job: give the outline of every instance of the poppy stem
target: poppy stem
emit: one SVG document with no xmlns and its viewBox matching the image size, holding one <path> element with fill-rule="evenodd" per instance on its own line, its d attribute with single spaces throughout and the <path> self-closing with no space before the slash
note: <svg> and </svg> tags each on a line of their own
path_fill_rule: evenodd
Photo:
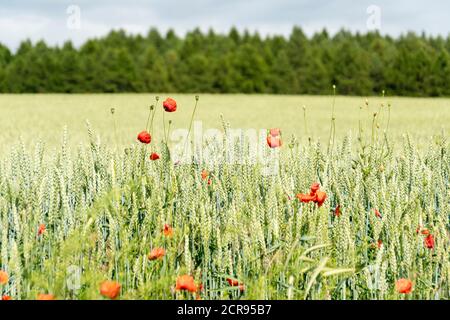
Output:
<svg viewBox="0 0 450 320">
<path fill-rule="evenodd" d="M 335 122 L 335 118 L 333 118 L 332 121 L 333 130 L 332 133 L 333 131 L 332 142 L 332 148 L 334 147 L 335 139 L 335 127 L 336 129 Z"/>
<path fill-rule="evenodd" d="M 118 144 L 118 140 L 117 129 L 115 115 L 114 117 L 115 112 L 115 108 L 111 108 L 111 112 L 113 123 L 115 139 L 116 145 Z"/>
<path fill-rule="evenodd" d="M 378 118 L 380 118 L 380 122 L 379 123 L 381 128 L 381 126 L 383 117 L 381 116 L 383 116 L 383 112 L 382 112 L 384 108 L 385 91 L 383 89 L 382 94 L 382 96 L 383 100 L 380 105 L 379 112 L 380 117 Z"/>
<path fill-rule="evenodd" d="M 380 151 L 380 162 L 383 155 L 383 151 L 386 144 L 386 139 L 383 139 L 383 140 Z M 388 127 L 390 119 L 390 106 L 388 103 L 388 108 L 389 108 L 388 112 L 388 116 L 387 125 Z M 383 112 L 384 102 L 382 102 L 381 106 L 380 107 L 380 111 L 379 113 L 381 118 L 382 113 L 381 112 L 382 110 Z M 382 125 L 383 121 L 381 120 L 383 119 L 382 117 L 380 121 L 379 122 L 379 126 L 377 123 L 377 128 L 380 129 Z M 383 101 L 384 101 L 385 97 L 385 90 L 383 90 L 382 93 Z M 387 130 L 387 126 L 384 132 L 384 136 L 386 137 Z"/>
<path fill-rule="evenodd" d="M 333 95 L 332 110 L 332 114 L 330 131 L 329 144 L 328 149 L 329 153 L 331 151 L 332 153 L 332 149 L 334 145 L 335 133 L 335 110 L 336 92 L 336 85 L 333 85 Z"/>
<path fill-rule="evenodd" d="M 150 126 L 150 132 L 154 133 L 153 132 L 153 127 L 154 119 L 157 109 L 159 98 L 159 96 L 156 96 L 155 99 L 155 105 L 152 116 Z"/>
<path fill-rule="evenodd" d="M 375 137 L 375 129 L 376 121 L 377 113 L 374 113 L 373 117 L 372 126 L 372 136 L 371 140 L 372 148 L 374 143 Z"/>
<path fill-rule="evenodd" d="M 154 110 L 154 105 L 151 105 L 149 108 L 149 112 L 146 125 L 145 128 L 148 132 L 149 128 L 150 118 L 152 114 L 153 108 Z"/>
<path fill-rule="evenodd" d="M 361 111 L 362 107 L 360 105 L 358 115 L 358 120 L 359 134 L 359 138 L 361 141 L 362 137 L 362 133 L 361 118 Z"/>
<path fill-rule="evenodd" d="M 166 131 L 165 120 L 165 112 L 163 112 L 163 125 L 164 137 L 164 141 L 167 145 Z"/>
<path fill-rule="evenodd" d="M 334 119 L 335 115 L 335 109 L 336 93 L 336 85 L 333 85 L 333 97 L 332 112 L 332 116 Z"/>
<path fill-rule="evenodd" d="M 198 104 L 199 98 L 198 94 L 195 98 L 196 100 L 195 104 L 191 118 L 189 126 L 188 133 L 187 135 L 185 144 L 183 149 L 182 158 L 184 158 L 185 153 L 187 145 L 189 141 L 189 138 L 191 130 L 194 117 Z"/>
<path fill-rule="evenodd" d="M 306 113 L 306 107 L 304 104 L 303 109 L 304 122 L 305 130 L 305 135 L 308 136 L 307 122 Z"/>
<path fill-rule="evenodd" d="M 169 120 L 168 123 L 167 138 L 169 135 L 172 122 L 172 120 Z"/>
<path fill-rule="evenodd" d="M 392 104 L 388 103 L 388 118 L 386 128 L 386 133 L 388 132 L 390 123 L 391 111 L 391 105 Z"/>
</svg>

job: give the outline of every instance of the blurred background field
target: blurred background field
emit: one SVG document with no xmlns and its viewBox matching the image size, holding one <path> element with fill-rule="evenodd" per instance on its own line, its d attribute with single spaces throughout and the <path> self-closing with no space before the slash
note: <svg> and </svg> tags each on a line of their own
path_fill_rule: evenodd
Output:
<svg viewBox="0 0 450 320">
<path fill-rule="evenodd" d="M 0 148 L 1 153 L 6 152 L 22 138 L 26 146 L 32 146 L 41 139 L 50 148 L 61 146 L 64 127 L 68 129 L 69 145 L 73 147 L 87 141 L 87 132 L 84 120 L 89 120 L 96 133 L 102 141 L 123 147 L 134 143 L 137 133 L 145 128 L 149 106 L 155 103 L 155 94 L 101 94 L 69 95 L 59 94 L 37 95 L 33 94 L 13 95 L 0 95 L 0 125 L 1 129 Z M 202 121 L 204 130 L 208 128 L 222 129 L 220 114 L 229 122 L 232 128 L 255 129 L 278 127 L 282 129 L 286 141 L 292 134 L 304 142 L 309 135 L 315 140 L 326 142 L 329 136 L 333 97 L 257 95 L 207 95 L 201 95 L 195 119 Z M 377 121 L 381 131 L 386 128 L 388 117 L 388 105 L 391 104 L 390 129 L 390 137 L 395 140 L 400 139 L 405 133 L 409 133 L 415 142 L 422 147 L 428 143 L 432 135 L 447 131 L 450 127 L 450 99 L 440 98 L 368 98 L 368 108 L 364 97 L 336 97 L 336 136 L 338 140 L 348 133 L 357 134 L 359 119 L 369 135 L 371 130 L 373 113 L 382 111 Z M 160 94 L 161 99 L 158 104 L 153 135 L 157 141 L 162 133 L 162 113 L 161 101 L 169 96 L 178 101 L 178 112 L 171 114 L 166 113 L 166 121 L 172 119 L 172 128 L 188 128 L 190 118 L 195 102 L 195 96 L 190 94 Z M 115 135 L 110 108 L 115 108 L 117 139 Z M 305 131 L 304 110 L 302 106 L 306 106 L 306 119 L 307 131 Z"/>
</svg>

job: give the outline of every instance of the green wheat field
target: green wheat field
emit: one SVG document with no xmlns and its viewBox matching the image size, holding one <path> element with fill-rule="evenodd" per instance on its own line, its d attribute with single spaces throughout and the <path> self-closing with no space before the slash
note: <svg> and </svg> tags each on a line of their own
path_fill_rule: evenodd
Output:
<svg viewBox="0 0 450 320">
<path fill-rule="evenodd" d="M 232 128 L 281 129 L 283 145 L 277 149 L 266 148 L 267 155 L 278 152 L 280 166 L 270 175 L 265 174 L 261 164 L 252 162 L 249 155 L 243 151 L 241 164 L 215 161 L 207 166 L 200 162 L 179 165 L 171 160 L 171 142 L 165 143 L 164 130 L 188 129 L 196 101 L 194 95 L 161 94 L 158 103 L 152 94 L 82 95 L 0 95 L 0 295 L 5 298 L 20 299 L 237 299 L 450 299 L 450 146 L 447 138 L 450 127 L 450 99 L 332 97 L 249 95 L 200 95 L 194 120 L 202 122 L 204 128 L 216 128 L 224 132 Z M 323 205 L 299 200 L 301 194 L 309 194 L 311 185 L 317 182 L 327 197 Z M 135 139 L 146 128 L 151 104 L 155 115 L 151 132 L 152 142 L 146 146 Z M 177 100 L 178 108 L 175 113 L 165 113 L 160 103 L 169 96 Z M 225 151 L 217 147 L 215 153 L 219 160 Z M 153 161 L 148 158 L 153 151 L 161 158 Z"/>
</svg>

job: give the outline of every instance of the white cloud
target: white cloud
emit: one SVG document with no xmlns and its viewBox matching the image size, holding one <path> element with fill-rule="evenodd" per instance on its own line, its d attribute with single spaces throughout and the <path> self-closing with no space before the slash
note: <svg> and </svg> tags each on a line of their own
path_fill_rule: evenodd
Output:
<svg viewBox="0 0 450 320">
<path fill-rule="evenodd" d="M 448 35 L 450 28 L 450 22 L 446 15 L 450 10 L 450 2 L 443 0 L 400 0 L 396 1 L 380 0 L 342 0 L 338 1 L 312 0 L 194 0 L 184 1 L 178 0 L 129 0 L 125 1 L 113 0 L 90 1 L 86 0 L 47 0 L 31 1 L 19 0 L 2 5 L 0 12 L 0 41 L 14 49 L 26 38 L 36 41 L 43 38 L 50 44 L 60 44 L 69 39 L 79 45 L 89 38 L 103 36 L 112 29 L 122 28 L 131 33 L 146 33 L 150 27 L 156 27 L 163 31 L 173 27 L 179 35 L 196 27 L 206 30 L 211 27 L 220 32 L 227 32 L 232 25 L 241 30 L 247 29 L 265 34 L 281 34 L 288 35 L 294 25 L 300 25 L 308 35 L 326 28 L 332 33 L 344 28 L 353 31 L 366 32 L 367 7 L 373 4 L 380 6 L 382 13 L 381 18 L 382 32 L 396 35 L 410 30 L 418 32 L 425 31 L 432 34 Z M 67 7 L 74 4 L 81 8 L 81 30 L 71 30 L 67 28 Z"/>
<path fill-rule="evenodd" d="M 8 45 L 16 45 L 19 39 L 23 40 L 27 38 L 34 39 L 43 38 L 51 23 L 51 19 L 42 16 L 38 16 L 31 14 L 22 14 L 16 15 L 5 13 L 5 11 L 0 11 L 0 36 L 1 42 L 5 43 Z"/>
</svg>

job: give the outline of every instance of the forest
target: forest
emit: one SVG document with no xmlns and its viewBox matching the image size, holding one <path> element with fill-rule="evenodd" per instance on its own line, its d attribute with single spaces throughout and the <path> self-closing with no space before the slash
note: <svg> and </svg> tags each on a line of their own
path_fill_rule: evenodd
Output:
<svg viewBox="0 0 450 320">
<path fill-rule="evenodd" d="M 450 36 L 445 37 L 411 33 L 395 37 L 382 35 L 377 32 L 355 33 L 343 30 L 333 35 L 324 30 L 308 37 L 300 27 L 294 27 L 289 36 L 272 35 L 264 36 L 246 31 L 240 32 L 234 27 L 225 35 L 210 30 L 206 32 L 195 29 L 181 37 L 172 30 L 163 33 L 152 27 L 146 35 L 133 35 L 121 30 L 115 30 L 103 37 L 88 40 L 78 48 L 69 41 L 61 45 L 49 46 L 43 41 L 33 42 L 25 39 L 15 51 L 0 43 L 0 93 L 68 93 L 135 92 L 223 93 L 309 94 L 313 95 L 330 94 L 335 83 L 339 94 L 363 96 L 380 95 L 383 90 L 390 96 L 450 96 Z"/>
</svg>

